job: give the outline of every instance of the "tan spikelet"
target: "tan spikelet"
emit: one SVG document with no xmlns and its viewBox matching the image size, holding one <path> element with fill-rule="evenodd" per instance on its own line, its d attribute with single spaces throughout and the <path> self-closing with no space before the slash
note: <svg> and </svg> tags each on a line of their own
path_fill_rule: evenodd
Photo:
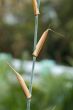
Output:
<svg viewBox="0 0 73 110">
<path fill-rule="evenodd" d="M 37 0 L 32 0 L 33 7 L 34 11 L 34 15 L 36 16 L 40 14 L 37 2 Z"/>
<path fill-rule="evenodd" d="M 33 53 L 33 56 L 38 57 L 39 54 L 42 48 L 43 47 L 47 37 L 48 33 L 48 31 L 51 29 L 47 29 L 42 35 L 36 46 L 36 48 Z"/>
<path fill-rule="evenodd" d="M 19 73 L 15 71 L 15 68 L 14 70 L 8 62 L 7 63 L 9 66 L 14 72 L 15 73 L 19 83 L 21 86 L 25 95 L 27 98 L 31 98 L 31 95 L 27 87 L 25 82 L 22 77 Z"/>
<path fill-rule="evenodd" d="M 65 37 L 63 35 L 59 33 L 54 31 L 51 29 L 47 29 L 42 35 L 36 46 L 36 47 L 32 55 L 36 57 L 38 57 L 38 56 L 44 45 L 48 35 L 49 31 L 50 31 L 62 37 Z"/>
</svg>

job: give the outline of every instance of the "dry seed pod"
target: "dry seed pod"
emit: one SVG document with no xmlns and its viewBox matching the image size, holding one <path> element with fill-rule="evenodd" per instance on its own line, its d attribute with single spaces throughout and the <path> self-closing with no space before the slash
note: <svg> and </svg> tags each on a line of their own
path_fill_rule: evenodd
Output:
<svg viewBox="0 0 73 110">
<path fill-rule="evenodd" d="M 32 0 L 34 11 L 34 15 L 36 16 L 41 13 L 39 13 L 38 3 L 37 5 L 37 0 Z"/>
<path fill-rule="evenodd" d="M 12 68 L 9 63 L 7 63 L 11 69 L 15 72 L 17 78 L 24 92 L 24 93 L 28 99 L 31 98 L 31 95 L 26 85 L 26 84 L 23 79 L 21 75 Z"/>
<path fill-rule="evenodd" d="M 36 46 L 36 48 L 33 53 L 33 56 L 38 57 L 39 54 L 47 38 L 48 32 L 52 29 L 47 29 L 42 35 L 39 41 Z"/>
</svg>

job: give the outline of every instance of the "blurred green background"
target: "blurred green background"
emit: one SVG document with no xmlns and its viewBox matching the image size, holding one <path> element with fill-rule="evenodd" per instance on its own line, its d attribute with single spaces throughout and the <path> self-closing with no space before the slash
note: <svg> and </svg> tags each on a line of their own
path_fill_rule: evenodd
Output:
<svg viewBox="0 0 73 110">
<path fill-rule="evenodd" d="M 65 37 L 62 37 L 52 33 L 49 33 L 48 38 L 46 42 L 45 47 L 39 57 L 37 63 L 41 69 L 42 70 L 38 72 L 36 67 L 35 65 L 36 71 L 35 69 L 36 73 L 34 79 L 35 80 L 33 84 L 33 95 L 31 103 L 31 110 L 73 110 L 73 58 L 73 0 L 41 0 L 40 11 L 39 20 L 38 37 L 38 41 L 41 35 L 48 27 L 51 28 L 57 32 L 61 33 Z M 16 65 L 18 69 L 17 69 L 24 77 L 27 76 L 25 79 L 28 86 L 29 86 L 29 81 L 30 75 L 26 71 L 26 69 L 31 71 L 31 69 L 28 69 L 28 65 L 30 67 L 31 64 L 29 62 L 31 61 L 32 64 L 33 41 L 34 35 L 34 17 L 32 5 L 32 1 L 30 0 L 0 0 L 0 110 L 26 110 L 26 98 L 25 98 L 21 88 L 18 83 L 15 76 L 11 70 L 9 68 L 6 63 L 6 61 L 8 61 L 13 64 L 11 65 Z M 59 69 L 59 66 L 64 67 L 65 70 L 60 73 Z M 27 68 L 24 68 L 23 64 L 25 63 L 23 62 L 28 62 Z M 46 60 L 47 59 L 50 63 L 47 62 L 43 63 L 42 60 Z M 54 66 L 57 66 L 56 70 L 54 70 Z"/>
</svg>

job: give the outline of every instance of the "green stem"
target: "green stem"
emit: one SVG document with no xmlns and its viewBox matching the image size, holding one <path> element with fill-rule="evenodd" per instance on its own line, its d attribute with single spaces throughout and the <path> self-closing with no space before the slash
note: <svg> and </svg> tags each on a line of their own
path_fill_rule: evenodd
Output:
<svg viewBox="0 0 73 110">
<path fill-rule="evenodd" d="M 34 44 L 33 51 L 35 48 L 37 43 L 37 39 L 38 29 L 38 16 L 39 15 L 35 16 L 35 24 L 34 37 Z M 33 57 L 33 60 L 32 69 L 30 81 L 29 90 L 32 96 L 32 86 L 33 80 L 34 70 L 36 59 L 36 57 Z M 27 110 L 30 110 L 30 106 L 31 100 L 27 99 Z M 38 4 L 38 8 L 40 5 L 40 0 L 37 0 Z"/>
<path fill-rule="evenodd" d="M 27 99 L 27 110 L 30 110 L 30 99 Z"/>
<path fill-rule="evenodd" d="M 38 27 L 38 16 L 35 16 L 35 25 L 34 38 L 34 46 L 33 51 L 35 48 L 37 43 L 37 39 Z M 32 84 L 33 80 L 34 70 L 36 59 L 36 57 L 33 57 L 33 60 L 32 69 L 30 81 L 29 90 L 32 96 Z M 28 98 L 27 101 L 27 110 L 30 110 L 30 106 L 31 100 L 30 102 Z"/>
</svg>

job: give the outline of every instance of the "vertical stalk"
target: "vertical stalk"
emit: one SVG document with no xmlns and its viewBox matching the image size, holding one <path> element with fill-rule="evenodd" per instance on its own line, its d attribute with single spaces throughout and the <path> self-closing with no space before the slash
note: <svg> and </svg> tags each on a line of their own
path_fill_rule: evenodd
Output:
<svg viewBox="0 0 73 110">
<path fill-rule="evenodd" d="M 38 29 L 38 16 L 39 15 L 35 16 L 35 23 L 34 36 L 34 42 L 33 51 L 35 48 L 37 43 L 37 39 Z M 32 86 L 33 80 L 34 70 L 36 59 L 37 58 L 33 56 L 33 58 L 32 69 L 30 81 L 29 90 L 32 96 Z M 29 99 L 27 99 L 27 110 L 30 110 L 30 106 L 31 100 Z M 37 0 L 38 6 L 39 8 L 40 4 L 40 0 Z"/>
<path fill-rule="evenodd" d="M 34 36 L 34 44 L 33 51 L 36 47 L 37 41 L 38 29 L 38 16 L 39 15 L 35 16 L 35 23 Z M 33 56 L 33 60 L 32 69 L 30 82 L 29 90 L 32 95 L 32 84 L 33 80 L 34 70 L 36 59 L 37 58 Z M 39 8 L 40 4 L 40 0 L 37 0 L 38 6 Z"/>
</svg>

